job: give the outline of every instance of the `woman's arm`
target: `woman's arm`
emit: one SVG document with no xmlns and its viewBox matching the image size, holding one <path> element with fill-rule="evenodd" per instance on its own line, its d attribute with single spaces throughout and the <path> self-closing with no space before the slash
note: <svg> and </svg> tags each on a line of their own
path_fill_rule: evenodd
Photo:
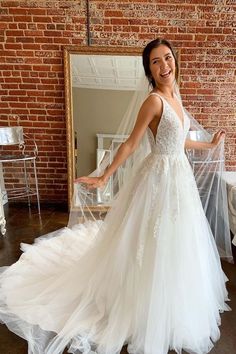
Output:
<svg viewBox="0 0 236 354">
<path fill-rule="evenodd" d="M 225 135 L 225 131 L 223 130 L 219 130 L 219 131 L 215 133 L 211 142 L 193 141 L 195 140 L 186 139 L 185 142 L 185 148 L 188 149 L 193 149 L 204 150 L 211 149 L 217 146 L 222 139 L 223 139 Z"/>
<path fill-rule="evenodd" d="M 123 164 L 126 159 L 134 152 L 137 147 L 147 128 L 151 121 L 157 116 L 161 117 L 161 111 L 162 107 L 160 99 L 158 100 L 150 95 L 142 105 L 138 114 L 137 120 L 133 130 L 128 139 L 123 143 L 122 143 L 117 152 L 111 165 L 107 168 L 102 176 L 98 177 L 86 177 L 88 176 L 81 177 L 75 180 L 75 182 L 87 184 L 89 188 L 95 188 L 102 187 L 108 180 L 111 175 L 117 170 L 119 166 Z"/>
</svg>

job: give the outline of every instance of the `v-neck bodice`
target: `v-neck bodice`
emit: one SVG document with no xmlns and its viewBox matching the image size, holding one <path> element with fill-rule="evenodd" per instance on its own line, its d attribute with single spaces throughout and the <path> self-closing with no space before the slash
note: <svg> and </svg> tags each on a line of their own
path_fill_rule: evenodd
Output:
<svg viewBox="0 0 236 354">
<path fill-rule="evenodd" d="M 149 127 L 148 130 L 148 136 L 152 151 L 159 154 L 175 155 L 184 152 L 184 145 L 187 133 L 190 127 L 189 119 L 185 113 L 183 108 L 182 110 L 183 114 L 183 123 L 180 118 L 174 109 L 165 98 L 160 95 L 156 93 L 149 94 L 157 96 L 161 99 L 163 107 L 162 108 L 162 113 L 157 130 L 156 137 L 154 137 L 153 133 Z"/>
</svg>

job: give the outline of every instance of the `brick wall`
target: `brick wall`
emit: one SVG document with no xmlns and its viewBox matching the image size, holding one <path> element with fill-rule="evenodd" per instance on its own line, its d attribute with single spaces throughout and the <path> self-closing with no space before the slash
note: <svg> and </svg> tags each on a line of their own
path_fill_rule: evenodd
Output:
<svg viewBox="0 0 236 354">
<path fill-rule="evenodd" d="M 7 125 L 9 120 L 14 121 L 14 115 L 18 115 L 27 133 L 35 138 L 39 149 L 38 170 L 41 200 L 48 201 L 67 201 L 66 141 L 64 96 L 63 49 L 65 45 L 87 45 L 86 20 L 86 1 L 70 0 L 64 1 L 40 0 L 18 1 L 0 1 L 0 64 L 1 86 L 0 93 L 1 125 Z M 143 0 L 129 1 L 94 1 L 89 1 L 91 29 L 91 46 L 126 46 L 143 47 L 148 41 L 160 36 L 172 41 L 176 48 L 181 48 L 181 91 L 185 106 L 206 127 L 214 130 L 224 126 L 227 132 L 226 147 L 227 169 L 236 169 L 236 138 L 235 95 L 236 91 L 235 72 L 236 55 L 235 42 L 236 7 L 234 0 L 170 0 L 148 1 Z"/>
</svg>

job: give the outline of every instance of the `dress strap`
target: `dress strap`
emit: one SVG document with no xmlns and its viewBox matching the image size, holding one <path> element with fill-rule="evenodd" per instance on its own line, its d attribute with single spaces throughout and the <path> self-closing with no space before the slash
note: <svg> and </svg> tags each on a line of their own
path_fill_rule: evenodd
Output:
<svg viewBox="0 0 236 354">
<path fill-rule="evenodd" d="M 150 94 L 149 92 L 149 97 L 151 95 L 155 95 L 159 97 L 162 101 L 162 102 L 167 100 L 159 94 L 155 92 L 151 92 Z M 176 93 L 174 94 L 180 104 L 182 105 L 182 101 L 181 100 L 179 96 L 178 98 L 178 96 Z"/>
<path fill-rule="evenodd" d="M 163 100 L 162 96 L 155 92 L 151 92 L 149 95 L 149 96 L 154 95 L 158 96 L 161 100 Z"/>
</svg>

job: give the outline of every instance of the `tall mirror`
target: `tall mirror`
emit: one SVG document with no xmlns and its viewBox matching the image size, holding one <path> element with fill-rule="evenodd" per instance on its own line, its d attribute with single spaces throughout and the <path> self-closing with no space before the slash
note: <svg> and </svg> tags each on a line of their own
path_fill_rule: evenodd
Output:
<svg viewBox="0 0 236 354">
<path fill-rule="evenodd" d="M 140 79 L 143 75 L 143 70 L 141 56 L 141 50 L 132 48 L 107 48 L 101 47 L 97 48 L 89 47 L 66 47 L 64 51 L 66 107 L 68 166 L 68 200 L 70 208 L 74 189 L 74 179 L 79 176 L 87 175 L 97 168 L 105 156 L 109 156 L 112 162 L 113 154 L 113 148 L 127 137 L 115 134 Z M 96 206 L 106 205 L 112 197 L 112 179 L 110 179 L 105 189 L 102 193 L 97 195 Z"/>
</svg>

